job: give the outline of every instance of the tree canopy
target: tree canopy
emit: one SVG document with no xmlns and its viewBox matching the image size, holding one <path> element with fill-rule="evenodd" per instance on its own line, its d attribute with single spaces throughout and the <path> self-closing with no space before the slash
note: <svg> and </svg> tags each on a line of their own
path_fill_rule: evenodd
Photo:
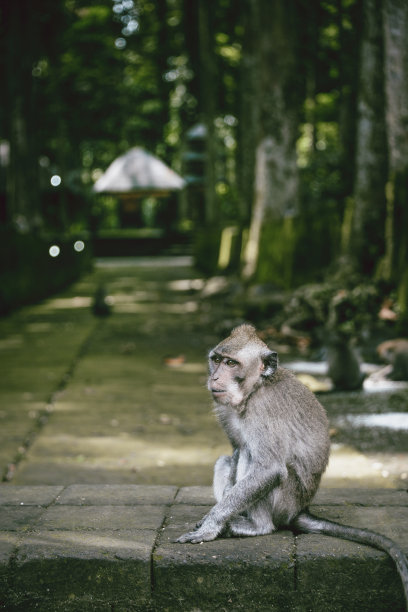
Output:
<svg viewBox="0 0 408 612">
<path fill-rule="evenodd" d="M 194 221 L 194 206 L 203 207 L 198 217 L 209 243 L 216 246 L 224 226 L 236 225 L 240 239 L 238 267 L 247 279 L 289 287 L 321 276 L 326 267 L 344 256 L 360 274 L 379 276 L 398 289 L 402 305 L 407 301 L 407 155 L 399 153 L 407 148 L 408 7 L 398 0 L 332 0 L 271 2 L 267 0 L 221 0 L 215 4 L 200 0 L 39 0 L 34 8 L 27 0 L 4 0 L 0 8 L 0 70 L 5 89 L 0 105 L 0 140 L 9 147 L 9 160 L 2 162 L 0 221 L 26 231 L 88 227 L 93 214 L 115 223 L 90 196 L 92 185 L 115 158 L 137 145 L 156 155 L 182 175 L 188 175 L 189 128 L 200 123 L 204 128 L 201 190 L 186 190 L 190 204 L 180 213 Z M 63 179 L 59 191 L 50 186 L 49 179 L 55 174 Z"/>
</svg>

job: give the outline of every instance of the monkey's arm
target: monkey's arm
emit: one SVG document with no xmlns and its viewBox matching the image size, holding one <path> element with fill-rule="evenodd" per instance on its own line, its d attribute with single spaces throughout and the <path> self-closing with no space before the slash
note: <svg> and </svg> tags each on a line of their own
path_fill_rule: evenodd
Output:
<svg viewBox="0 0 408 612">
<path fill-rule="evenodd" d="M 232 488 L 236 481 L 237 466 L 239 458 L 239 449 L 235 449 L 232 456 L 222 456 L 218 458 L 215 465 L 213 487 L 215 497 L 217 502 L 221 501 L 225 494 Z M 194 528 L 198 529 L 204 522 L 208 515 L 208 513 L 197 522 Z"/>
<path fill-rule="evenodd" d="M 283 475 L 281 471 L 277 470 L 264 469 L 258 466 L 255 469 L 253 464 L 251 469 L 244 478 L 240 480 L 231 488 L 226 492 L 224 496 L 210 511 L 204 518 L 199 528 L 191 532 L 188 532 L 179 537 L 177 541 L 183 543 L 187 542 L 196 543 L 213 540 L 221 533 L 231 518 L 237 516 L 253 504 L 267 495 L 273 488 L 279 484 Z"/>
</svg>

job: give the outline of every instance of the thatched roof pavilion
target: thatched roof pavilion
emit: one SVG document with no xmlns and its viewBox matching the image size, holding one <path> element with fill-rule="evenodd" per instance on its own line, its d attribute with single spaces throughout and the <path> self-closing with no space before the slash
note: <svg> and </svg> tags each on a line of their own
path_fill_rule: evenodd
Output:
<svg viewBox="0 0 408 612">
<path fill-rule="evenodd" d="M 140 147 L 135 147 L 114 160 L 103 174 L 96 182 L 93 190 L 98 193 L 108 193 L 122 197 L 141 198 L 149 196 L 160 197 L 166 197 L 170 192 L 181 190 L 185 185 L 184 179 L 171 169 L 162 161 Z"/>
</svg>

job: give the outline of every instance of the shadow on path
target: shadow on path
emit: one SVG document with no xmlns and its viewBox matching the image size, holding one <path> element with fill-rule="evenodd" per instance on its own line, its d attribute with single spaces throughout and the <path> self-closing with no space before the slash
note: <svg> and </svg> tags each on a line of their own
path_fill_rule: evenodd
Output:
<svg viewBox="0 0 408 612">
<path fill-rule="evenodd" d="M 16 484 L 39 484 L 106 483 L 161 484 L 182 486 L 211 484 L 213 463 L 220 454 L 229 452 L 229 446 L 212 413 L 210 399 L 205 387 L 207 350 L 220 340 L 215 322 L 228 318 L 228 308 L 222 300 L 208 301 L 200 298 L 204 282 L 194 270 L 188 257 L 173 258 L 106 259 L 97 261 L 94 271 L 66 291 L 38 305 L 27 307 L 0 321 L 0 467 L 3 480 Z M 334 445 L 330 465 L 323 481 L 324 486 L 365 486 L 392 487 L 404 485 L 401 475 L 406 471 L 408 454 L 391 447 L 381 449 L 381 453 L 365 450 L 349 432 L 343 443 Z M 98 320 L 92 313 L 93 294 L 101 283 L 106 288 L 112 308 L 112 315 Z M 339 405 L 346 412 L 351 395 L 319 397 L 327 407 L 337 429 L 343 427 L 337 417 Z"/>
</svg>

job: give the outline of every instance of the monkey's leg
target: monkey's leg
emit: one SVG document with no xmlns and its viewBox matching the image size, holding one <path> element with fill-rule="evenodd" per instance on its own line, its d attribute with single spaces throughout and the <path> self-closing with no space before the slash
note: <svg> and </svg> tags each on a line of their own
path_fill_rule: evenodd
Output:
<svg viewBox="0 0 408 612">
<path fill-rule="evenodd" d="M 214 477 L 213 486 L 215 499 L 219 502 L 224 497 L 224 493 L 234 484 L 232 481 L 233 473 L 235 473 L 233 458 L 223 454 L 215 463 L 214 470 Z"/>
<path fill-rule="evenodd" d="M 230 520 L 228 524 L 230 534 L 237 536 L 252 536 L 269 534 L 277 530 L 273 522 L 270 505 L 265 502 L 260 502 L 248 510 L 247 517 L 241 515 Z"/>
<path fill-rule="evenodd" d="M 214 471 L 213 488 L 215 498 L 218 503 L 221 500 L 224 494 L 233 484 L 232 479 L 235 473 L 235 461 L 233 457 L 229 456 L 220 456 L 215 463 Z M 197 522 L 195 526 L 197 530 L 203 523 L 207 517 L 206 514 L 202 519 Z"/>
<path fill-rule="evenodd" d="M 255 465 L 258 470 L 251 468 L 244 477 L 236 482 L 224 496 L 210 511 L 198 530 L 186 533 L 179 537 L 177 541 L 181 543 L 189 542 L 196 543 L 213 540 L 221 534 L 231 521 L 234 522 L 235 518 L 245 512 L 250 516 L 255 504 L 261 503 L 257 499 L 262 501 L 267 506 L 271 507 L 265 496 L 282 480 L 284 470 L 277 469 L 273 470 L 263 468 L 259 465 Z M 256 530 L 250 529 L 249 535 L 255 535 L 259 533 L 266 533 L 274 529 L 270 513 L 264 514 L 265 521 L 270 524 L 266 526 L 258 525 Z"/>
</svg>

